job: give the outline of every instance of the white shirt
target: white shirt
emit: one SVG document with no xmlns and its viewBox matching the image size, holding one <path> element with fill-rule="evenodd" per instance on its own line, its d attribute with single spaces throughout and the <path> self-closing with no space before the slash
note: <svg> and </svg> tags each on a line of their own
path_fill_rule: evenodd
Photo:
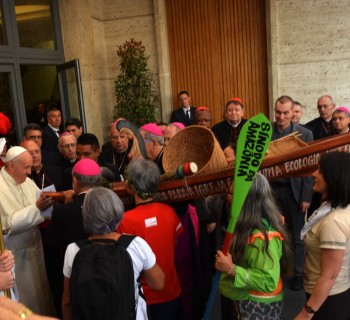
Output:
<svg viewBox="0 0 350 320">
<path fill-rule="evenodd" d="M 137 320 L 147 319 L 146 307 L 145 302 L 142 306 L 143 310 L 140 310 L 140 306 L 142 303 L 141 298 L 139 299 L 138 295 L 139 295 L 137 279 L 142 271 L 143 270 L 147 270 L 151 268 L 155 265 L 156 261 L 155 255 L 150 247 L 145 240 L 137 236 L 132 241 L 127 248 L 128 253 L 130 254 L 133 265 L 134 275 L 135 297 L 135 301 L 138 302 L 137 311 Z M 73 262 L 76 255 L 80 249 L 75 243 L 71 243 L 67 248 L 65 255 L 64 262 L 63 273 L 65 277 L 70 278 L 71 276 Z"/>
</svg>

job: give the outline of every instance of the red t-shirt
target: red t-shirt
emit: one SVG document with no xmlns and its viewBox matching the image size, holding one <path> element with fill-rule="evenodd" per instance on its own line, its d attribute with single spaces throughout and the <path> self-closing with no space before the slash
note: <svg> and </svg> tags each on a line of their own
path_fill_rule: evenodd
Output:
<svg viewBox="0 0 350 320">
<path fill-rule="evenodd" d="M 133 209 L 126 212 L 123 219 L 117 228 L 117 232 L 137 235 L 144 239 L 152 249 L 155 254 L 158 264 L 162 269 L 166 276 L 164 289 L 160 291 L 156 291 L 152 289 L 143 280 L 142 283 L 147 303 L 152 304 L 166 302 L 177 298 L 181 292 L 181 288 L 175 266 L 175 249 L 176 239 L 183 231 L 182 225 L 173 208 L 165 204 L 152 202 L 138 205 Z"/>
</svg>

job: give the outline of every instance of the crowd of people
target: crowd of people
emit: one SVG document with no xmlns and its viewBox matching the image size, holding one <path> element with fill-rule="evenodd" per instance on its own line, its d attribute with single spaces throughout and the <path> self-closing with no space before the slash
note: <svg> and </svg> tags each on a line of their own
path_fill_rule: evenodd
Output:
<svg viewBox="0 0 350 320">
<path fill-rule="evenodd" d="M 15 310 L 23 320 L 30 317 L 51 316 L 66 319 L 97 319 L 109 311 L 92 299 L 76 299 L 77 286 L 74 261 L 82 260 L 87 249 L 79 243 L 88 239 L 90 247 L 109 248 L 114 242 L 125 241 L 125 234 L 134 235 L 124 247 L 131 259 L 136 319 L 202 319 L 215 269 L 223 273 L 220 285 L 222 319 L 252 319 L 253 314 L 260 319 L 277 319 L 281 317 L 284 297 L 282 277 L 290 277 L 292 290 L 305 290 L 307 303 L 296 319 L 350 319 L 348 304 L 350 297 L 350 155 L 343 152 L 329 152 L 321 157 L 319 167 L 313 176 L 281 178 L 268 182 L 264 176 L 257 174 L 242 209 L 228 254 L 224 255 L 220 250 L 229 217 L 230 198 L 224 194 L 174 203 L 155 203 L 153 196 L 158 189 L 163 172 L 163 155 L 173 137 L 188 126 L 197 125 L 212 130 L 230 167 L 234 162 L 237 141 L 245 121 L 244 114 L 246 107 L 239 97 L 231 98 L 225 105 L 224 120 L 213 126 L 210 109 L 204 106 L 196 108 L 191 105 L 191 97 L 187 91 L 181 91 L 178 95 L 180 107 L 172 113 L 170 123 L 148 123 L 137 128 L 126 119 L 119 118 L 108 126 L 108 142 L 101 146 L 96 135 L 84 131 L 79 119 L 72 118 L 62 124 L 61 110 L 56 106 L 47 108 L 47 124 L 29 123 L 23 128 L 23 141 L 17 146 L 3 149 L 0 176 L 0 215 L 6 249 L 0 256 L 0 291 L 11 290 L 11 297 L 27 306 L 9 304 L 0 299 L 0 310 L 9 306 L 8 315 Z M 303 106 L 288 96 L 281 96 L 275 101 L 272 140 L 276 140 L 298 131 L 300 140 L 309 142 L 338 134 L 349 134 L 350 110 L 344 106 L 337 107 L 331 95 L 323 95 L 317 101 L 318 117 L 302 126 Z M 111 183 L 124 181 L 127 191 L 134 200 L 134 205 L 124 205 L 116 194 L 110 190 Z M 0 134 L 5 138 L 10 126 L 6 121 L 6 126 L 0 125 Z"/>
</svg>

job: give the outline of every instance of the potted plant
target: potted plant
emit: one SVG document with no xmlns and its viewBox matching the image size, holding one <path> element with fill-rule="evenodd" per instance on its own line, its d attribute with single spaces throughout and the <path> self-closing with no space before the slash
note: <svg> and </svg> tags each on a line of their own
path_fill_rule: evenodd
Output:
<svg viewBox="0 0 350 320">
<path fill-rule="evenodd" d="M 148 123 L 157 121 L 157 114 L 159 114 L 159 99 L 153 88 L 154 82 L 152 75 L 148 67 L 148 61 L 149 57 L 145 53 L 145 48 L 142 44 L 142 41 L 136 41 L 132 39 L 117 47 L 118 49 L 117 54 L 120 58 L 120 72 L 115 81 L 115 89 L 116 105 L 114 109 L 114 119 L 120 118 L 124 118 L 138 126 Z"/>
</svg>

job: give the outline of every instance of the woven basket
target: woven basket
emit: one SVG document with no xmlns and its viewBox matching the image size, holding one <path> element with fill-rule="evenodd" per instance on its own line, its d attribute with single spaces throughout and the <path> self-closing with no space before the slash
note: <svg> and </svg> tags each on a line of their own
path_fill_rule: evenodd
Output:
<svg viewBox="0 0 350 320">
<path fill-rule="evenodd" d="M 295 151 L 307 146 L 309 145 L 305 142 L 299 139 L 296 134 L 292 134 L 284 137 L 270 142 L 269 147 L 266 154 L 265 159 L 268 158 Z"/>
<path fill-rule="evenodd" d="M 198 165 L 198 170 L 194 175 L 209 173 L 224 169 L 228 166 L 223 152 L 212 131 L 204 127 L 194 125 L 185 128 L 175 135 L 170 141 L 164 151 L 163 158 L 163 167 L 166 173 L 174 173 L 175 169 L 187 162 L 194 162 Z"/>
</svg>

